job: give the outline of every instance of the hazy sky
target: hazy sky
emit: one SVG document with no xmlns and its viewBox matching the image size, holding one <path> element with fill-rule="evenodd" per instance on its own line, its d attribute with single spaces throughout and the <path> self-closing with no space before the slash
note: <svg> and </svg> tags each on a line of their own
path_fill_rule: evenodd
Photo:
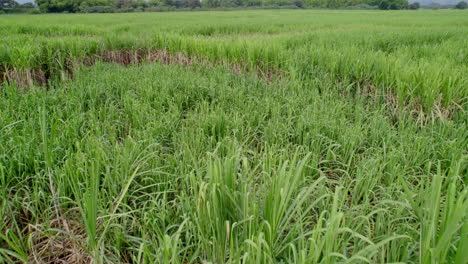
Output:
<svg viewBox="0 0 468 264">
<path fill-rule="evenodd" d="M 409 0 L 410 4 L 412 2 L 428 3 L 432 3 L 431 2 L 435 3 L 446 4 L 451 4 L 456 3 L 462 0 Z M 34 2 L 34 0 L 15 0 L 19 3 Z"/>
</svg>

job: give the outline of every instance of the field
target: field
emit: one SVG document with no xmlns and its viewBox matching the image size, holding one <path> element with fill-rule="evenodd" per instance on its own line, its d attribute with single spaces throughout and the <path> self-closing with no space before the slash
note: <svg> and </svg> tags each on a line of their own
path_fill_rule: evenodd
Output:
<svg viewBox="0 0 468 264">
<path fill-rule="evenodd" d="M 100 14 L 12 15 L 0 16 L 0 263 L 412 263 L 468 263 L 468 108 L 468 11 L 448 10 L 400 11 L 267 10 L 261 11 Z"/>
</svg>

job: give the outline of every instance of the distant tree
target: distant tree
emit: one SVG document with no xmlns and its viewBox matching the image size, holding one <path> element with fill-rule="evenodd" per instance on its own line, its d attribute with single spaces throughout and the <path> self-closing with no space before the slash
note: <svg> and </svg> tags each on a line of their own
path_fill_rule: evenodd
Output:
<svg viewBox="0 0 468 264">
<path fill-rule="evenodd" d="M 127 8 L 131 7 L 132 1 L 130 0 L 117 0 L 114 2 L 114 6 L 117 8 Z"/>
<path fill-rule="evenodd" d="M 195 9 L 193 8 L 201 7 L 201 3 L 200 0 L 183 0 L 183 6 L 185 7 Z"/>
<path fill-rule="evenodd" d="M 163 1 L 161 0 L 149 0 L 148 4 L 150 5 L 148 6 L 159 6 L 163 5 Z"/>
<path fill-rule="evenodd" d="M 220 0 L 203 0 L 203 5 L 207 7 L 221 7 L 222 5 L 222 1 Z"/>
<path fill-rule="evenodd" d="M 389 8 L 389 1 L 385 0 L 383 1 L 381 1 L 378 6 L 380 8 L 378 9 L 384 10 L 388 10 Z"/>
<path fill-rule="evenodd" d="M 239 6 L 250 6 L 248 7 L 257 6 L 261 6 L 262 4 L 262 0 L 239 0 L 235 2 L 237 2 Z M 203 0 L 202 4 L 203 6 L 206 0 Z"/>
<path fill-rule="evenodd" d="M 80 5 L 93 6 L 108 6 L 112 5 L 113 0 L 81 0 L 80 3 L 82 4 Z M 75 1 L 79 1 L 79 0 L 77 0 Z"/>
<path fill-rule="evenodd" d="M 78 11 L 80 6 L 83 1 L 81 0 L 35 0 L 37 5 L 40 9 L 41 11 L 48 12 L 67 12 L 74 13 Z"/>
<path fill-rule="evenodd" d="M 44 12 L 68 12 L 72 13 L 79 12 L 83 7 L 104 6 L 110 6 L 115 0 L 35 0 L 36 3 L 40 10 Z"/>
<path fill-rule="evenodd" d="M 148 1 L 144 0 L 138 0 L 137 3 L 139 7 L 146 8 L 150 6 Z"/>
<path fill-rule="evenodd" d="M 7 8 L 14 8 L 19 6 L 19 5 L 16 1 L 12 0 L 0 0 L 0 9 Z"/>
<path fill-rule="evenodd" d="M 296 7 L 300 8 L 304 8 L 304 1 L 302 0 L 294 0 L 293 2 Z"/>
<path fill-rule="evenodd" d="M 214 8 L 219 7 L 258 6 L 270 7 L 281 6 L 295 6 L 299 8 L 309 7 L 330 8 L 343 8 L 347 7 L 368 8 L 379 8 L 383 10 L 393 10 L 410 8 L 411 9 L 419 9 L 419 3 L 408 4 L 407 0 L 35 0 L 37 5 L 42 12 L 68 12 L 72 13 L 77 12 L 123 12 L 142 11 L 149 8 L 158 7 L 192 8 L 203 7 Z M 0 0 L 0 9 L 4 6 L 11 6 L 14 0 Z"/>
<path fill-rule="evenodd" d="M 415 2 L 413 3 L 408 5 L 408 8 L 412 10 L 416 10 L 420 8 L 420 6 L 419 2 Z"/>
<path fill-rule="evenodd" d="M 338 8 L 344 6 L 344 1 L 340 0 L 327 0 L 327 2 L 328 2 L 326 7 L 329 8 Z"/>
<path fill-rule="evenodd" d="M 468 6 L 467 2 L 461 1 L 455 5 L 455 8 L 458 9 L 467 9 L 468 7 Z"/>
<path fill-rule="evenodd" d="M 183 0 L 163 0 L 163 4 L 166 6 L 172 6 L 178 8 L 180 8 L 184 6 L 184 4 Z"/>
<path fill-rule="evenodd" d="M 35 8 L 34 4 L 29 2 L 30 3 L 25 3 L 20 5 L 21 8 Z"/>
<path fill-rule="evenodd" d="M 406 9 L 408 6 L 408 1 L 406 0 L 381 0 L 378 4 L 379 9 L 384 10 L 397 10 Z"/>
</svg>

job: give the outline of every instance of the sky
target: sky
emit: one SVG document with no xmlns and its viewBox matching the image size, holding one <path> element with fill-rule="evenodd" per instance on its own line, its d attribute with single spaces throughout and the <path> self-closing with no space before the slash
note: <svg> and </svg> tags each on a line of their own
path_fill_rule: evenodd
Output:
<svg viewBox="0 0 468 264">
<path fill-rule="evenodd" d="M 428 4 L 432 2 L 434 3 L 447 4 L 454 4 L 462 0 L 409 0 L 410 3 L 415 2 L 419 2 L 424 4 Z M 34 0 L 33 0 L 16 0 L 17 2 L 23 4 L 21 3 L 34 2 Z"/>
</svg>

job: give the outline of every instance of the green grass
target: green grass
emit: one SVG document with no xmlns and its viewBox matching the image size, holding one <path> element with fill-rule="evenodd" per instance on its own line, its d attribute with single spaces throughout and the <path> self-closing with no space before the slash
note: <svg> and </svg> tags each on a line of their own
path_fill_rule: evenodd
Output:
<svg viewBox="0 0 468 264">
<path fill-rule="evenodd" d="M 149 14 L 0 16 L 0 71 L 23 78 L 41 69 L 50 78 L 48 84 L 3 82 L 0 90 L 0 262 L 153 263 L 467 263 L 468 227 L 468 181 L 467 78 L 468 17 L 464 11 L 296 11 L 197 12 Z M 124 65 L 100 62 L 100 58 L 110 61 L 108 51 L 146 54 L 161 50 L 189 59 L 191 63 L 147 63 Z M 95 59 L 94 65 L 87 67 L 86 59 Z"/>
<path fill-rule="evenodd" d="M 240 64 L 247 69 L 259 68 L 263 72 L 279 70 L 290 76 L 301 80 L 323 74 L 329 74 L 356 89 L 363 85 L 370 85 L 383 92 L 398 98 L 400 105 L 411 102 L 422 106 L 426 111 L 436 105 L 448 108 L 453 104 L 465 105 L 468 85 L 466 74 L 468 70 L 467 35 L 468 20 L 465 11 L 409 11 L 393 12 L 371 11 L 294 11 L 195 12 L 154 14 L 148 13 L 140 14 L 5 16 L 0 18 L 0 33 L 4 36 L 0 41 L 0 72 L 12 70 L 22 73 L 41 68 L 47 75 L 58 76 L 78 59 L 98 54 L 108 50 L 164 50 L 202 58 L 210 61 Z"/>
</svg>

